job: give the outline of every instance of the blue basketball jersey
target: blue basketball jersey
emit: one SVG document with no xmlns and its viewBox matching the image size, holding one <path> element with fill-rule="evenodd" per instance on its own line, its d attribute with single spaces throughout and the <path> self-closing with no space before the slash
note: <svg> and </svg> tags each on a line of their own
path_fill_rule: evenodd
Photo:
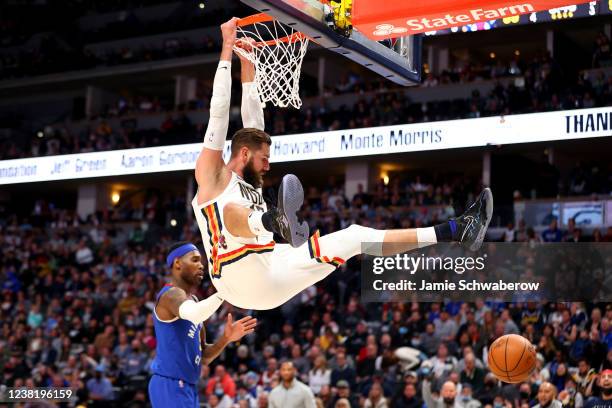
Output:
<svg viewBox="0 0 612 408">
<path fill-rule="evenodd" d="M 156 356 L 152 364 L 152 370 L 154 374 L 185 381 L 192 384 L 197 384 L 200 375 L 202 351 L 200 337 L 200 333 L 203 323 L 196 325 L 189 321 L 176 317 L 174 320 L 165 322 L 159 320 L 154 310 L 154 325 L 157 344 L 156 351 Z M 162 295 L 173 286 L 169 284 L 162 288 L 156 298 L 156 305 Z"/>
</svg>

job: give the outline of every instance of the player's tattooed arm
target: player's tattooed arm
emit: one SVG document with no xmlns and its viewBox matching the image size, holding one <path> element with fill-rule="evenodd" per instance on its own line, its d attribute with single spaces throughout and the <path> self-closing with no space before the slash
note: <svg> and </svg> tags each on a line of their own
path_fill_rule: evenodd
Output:
<svg viewBox="0 0 612 408">
<path fill-rule="evenodd" d="M 186 292 L 182 289 L 177 287 L 171 287 L 160 299 L 156 311 L 159 318 L 163 320 L 170 320 L 175 318 L 179 316 L 179 311 L 180 305 L 188 299 Z"/>
</svg>

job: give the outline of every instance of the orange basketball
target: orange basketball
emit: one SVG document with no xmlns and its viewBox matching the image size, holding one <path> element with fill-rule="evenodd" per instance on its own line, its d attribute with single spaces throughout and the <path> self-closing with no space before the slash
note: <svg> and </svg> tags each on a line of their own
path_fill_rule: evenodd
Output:
<svg viewBox="0 0 612 408">
<path fill-rule="evenodd" d="M 527 380 L 535 367 L 536 361 L 536 351 L 534 346 L 525 338 L 521 336 L 513 334 L 509 334 L 498 338 L 491 344 L 488 354 L 488 365 L 491 372 L 500 380 L 507 383 L 519 383 Z"/>
</svg>

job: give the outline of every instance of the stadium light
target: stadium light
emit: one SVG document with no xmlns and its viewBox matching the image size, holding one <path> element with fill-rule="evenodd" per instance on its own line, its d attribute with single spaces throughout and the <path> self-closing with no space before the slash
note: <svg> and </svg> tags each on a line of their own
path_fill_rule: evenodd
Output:
<svg viewBox="0 0 612 408">
<path fill-rule="evenodd" d="M 173 218 L 173 219 L 170 220 L 170 224 L 172 227 L 176 227 L 177 223 L 177 220 Z"/>
<path fill-rule="evenodd" d="M 381 177 L 383 180 L 384 185 L 388 185 L 389 181 L 389 178 L 388 173 L 384 172 L 381 175 Z"/>
<path fill-rule="evenodd" d="M 199 8 L 202 9 L 206 8 L 205 7 L 205 4 L 202 2 L 199 3 Z"/>
<path fill-rule="evenodd" d="M 37 137 L 39 138 L 43 138 L 44 136 L 44 135 L 43 131 L 40 131 L 40 129 L 37 133 Z"/>
<path fill-rule="evenodd" d="M 113 192 L 111 196 L 111 200 L 113 204 L 117 204 L 120 200 L 120 194 L 117 192 Z"/>
</svg>

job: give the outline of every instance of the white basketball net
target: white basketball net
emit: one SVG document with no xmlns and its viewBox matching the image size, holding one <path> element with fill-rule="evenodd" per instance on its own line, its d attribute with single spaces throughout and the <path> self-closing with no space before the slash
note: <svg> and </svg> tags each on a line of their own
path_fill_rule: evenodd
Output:
<svg viewBox="0 0 612 408">
<path fill-rule="evenodd" d="M 234 46 L 234 51 L 253 63 L 255 67 L 255 80 L 257 87 L 252 87 L 251 97 L 260 100 L 265 107 L 267 101 L 278 107 L 285 107 L 292 106 L 298 110 L 302 104 L 299 94 L 299 82 L 302 62 L 307 50 L 309 40 L 300 33 L 293 30 L 276 21 L 272 21 L 260 22 L 237 28 L 238 39 L 247 37 L 255 40 L 256 44 L 248 50 Z"/>
</svg>

